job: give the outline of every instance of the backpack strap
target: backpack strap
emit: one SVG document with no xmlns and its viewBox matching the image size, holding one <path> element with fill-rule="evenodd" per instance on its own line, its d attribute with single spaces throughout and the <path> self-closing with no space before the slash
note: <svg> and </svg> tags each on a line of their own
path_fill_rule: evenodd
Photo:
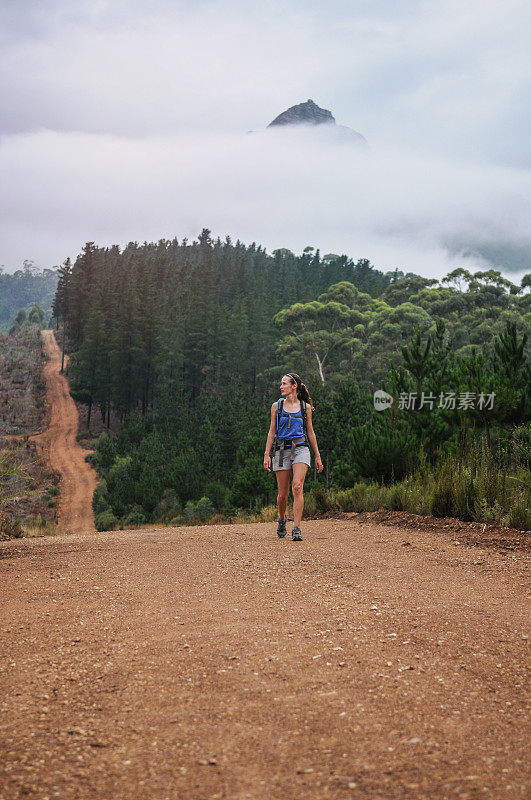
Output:
<svg viewBox="0 0 531 800">
<path fill-rule="evenodd" d="M 276 421 L 276 428 L 275 435 L 270 453 L 270 457 L 274 458 L 277 443 L 278 439 L 278 433 L 279 421 L 280 417 L 283 407 L 284 402 L 284 398 L 280 398 L 277 402 Z"/>
<path fill-rule="evenodd" d="M 309 448 L 310 444 L 307 433 L 307 402 L 301 399 L 301 407 L 303 422 L 303 431 L 306 444 Z"/>
<path fill-rule="evenodd" d="M 281 397 L 277 402 L 277 407 L 276 432 L 278 435 L 278 431 L 279 419 L 283 409 L 284 401 L 285 398 Z"/>
</svg>

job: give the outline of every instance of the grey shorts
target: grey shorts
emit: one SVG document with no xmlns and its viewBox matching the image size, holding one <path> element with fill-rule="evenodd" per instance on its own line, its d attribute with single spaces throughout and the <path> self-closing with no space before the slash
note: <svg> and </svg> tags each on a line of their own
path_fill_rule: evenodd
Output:
<svg viewBox="0 0 531 800">
<path fill-rule="evenodd" d="M 297 445 L 294 449 L 294 458 L 292 463 L 291 460 L 291 445 L 284 449 L 283 464 L 281 468 L 279 464 L 280 451 L 276 450 L 272 465 L 273 471 L 286 470 L 290 470 L 293 463 L 304 463 L 311 467 L 310 451 L 309 447 L 305 445 Z"/>
</svg>

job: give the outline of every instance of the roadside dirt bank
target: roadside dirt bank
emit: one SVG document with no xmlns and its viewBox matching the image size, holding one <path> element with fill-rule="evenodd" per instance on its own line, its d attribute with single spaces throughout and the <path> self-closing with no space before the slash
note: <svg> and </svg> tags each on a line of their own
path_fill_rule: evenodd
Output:
<svg viewBox="0 0 531 800">
<path fill-rule="evenodd" d="M 327 798 L 426 800 L 526 798 L 528 731 L 527 719 L 529 588 L 526 554 L 460 546 L 432 531 L 403 529 L 379 523 L 329 519 L 304 523 L 302 543 L 276 539 L 273 524 L 144 529 L 0 543 L 0 563 L 3 699 L 0 705 L 0 798 L 73 798 L 79 800 L 128 799 L 308 800 Z"/>
<path fill-rule="evenodd" d="M 487 524 L 476 522 L 465 522 L 456 518 L 423 516 L 404 511 L 381 510 L 373 512 L 351 512 L 340 514 L 333 514 L 335 519 L 354 519 L 358 524 L 375 523 L 382 523 L 412 530 L 422 530 L 429 531 L 446 539 L 451 536 L 453 543 L 499 550 L 516 550 L 529 551 L 531 547 L 531 536 L 529 531 L 524 531 L 493 524 Z"/>
</svg>

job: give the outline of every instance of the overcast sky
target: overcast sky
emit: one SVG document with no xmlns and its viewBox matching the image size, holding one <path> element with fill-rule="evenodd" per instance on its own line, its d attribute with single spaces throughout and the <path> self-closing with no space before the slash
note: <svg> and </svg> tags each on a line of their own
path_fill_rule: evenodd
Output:
<svg viewBox="0 0 531 800">
<path fill-rule="evenodd" d="M 307 245 L 357 258 L 366 257 L 381 269 L 399 268 L 438 278 L 457 265 L 478 268 L 503 261 L 505 274 L 515 280 L 531 268 L 531 109 L 529 41 L 531 10 L 530 0 L 402 0 L 398 3 L 385 0 L 229 0 L 182 2 L 178 0 L 0 0 L 0 264 L 12 272 L 27 258 L 44 268 L 75 256 L 88 239 L 102 245 L 187 236 L 192 239 L 206 226 L 216 235 L 300 251 Z M 367 153 L 308 131 L 264 132 L 268 123 L 285 108 L 310 98 L 333 113 L 337 121 L 362 133 L 371 145 Z"/>
</svg>

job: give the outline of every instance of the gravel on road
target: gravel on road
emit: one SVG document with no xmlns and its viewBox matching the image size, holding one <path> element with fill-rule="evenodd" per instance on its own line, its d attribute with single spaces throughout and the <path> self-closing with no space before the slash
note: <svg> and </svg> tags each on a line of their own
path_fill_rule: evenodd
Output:
<svg viewBox="0 0 531 800">
<path fill-rule="evenodd" d="M 327 798 L 413 799 L 526 798 L 528 636 L 529 608 L 525 554 L 465 546 L 439 531 L 411 530 L 372 523 L 330 519 L 303 523 L 303 541 L 278 540 L 272 523 L 173 528 L 158 527 L 0 543 L 2 697 L 0 701 L 0 799 L 153 800 L 175 799 L 280 800 Z"/>
</svg>

